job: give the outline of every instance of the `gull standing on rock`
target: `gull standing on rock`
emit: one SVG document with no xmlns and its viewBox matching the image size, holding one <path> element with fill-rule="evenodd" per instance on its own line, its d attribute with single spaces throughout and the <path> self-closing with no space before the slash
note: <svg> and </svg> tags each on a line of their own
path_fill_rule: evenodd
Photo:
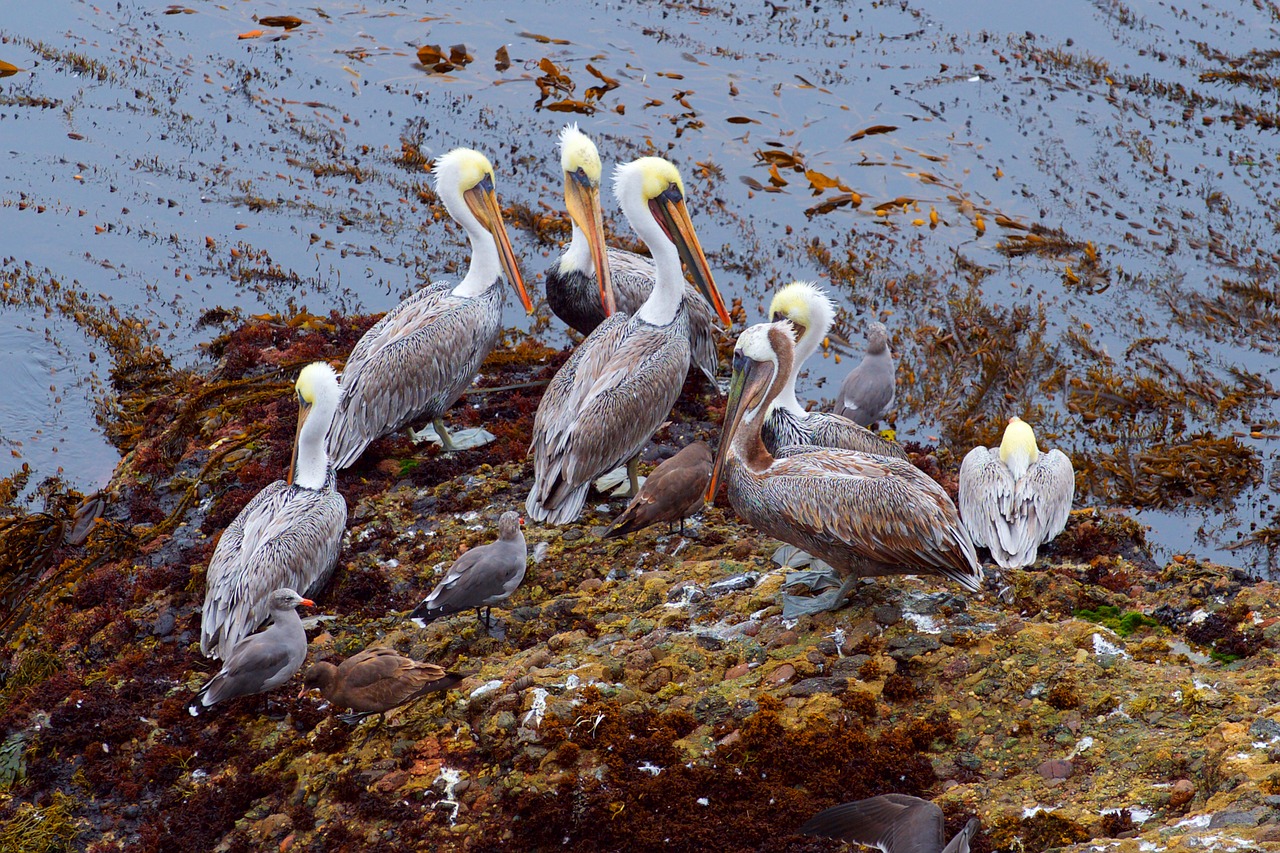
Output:
<svg viewBox="0 0 1280 853">
<path fill-rule="evenodd" d="M 840 605 L 860 577 L 899 574 L 940 574 L 977 593 L 983 579 L 974 548 L 948 495 L 935 481 L 905 460 L 838 449 L 794 446 L 781 449 L 776 457 L 766 449 L 761 433 L 768 408 L 785 387 L 794 359 L 793 332 L 789 321 L 756 325 L 744 331 L 737 344 L 722 437 L 706 498 L 713 502 L 726 461 L 732 459 L 728 472 L 728 500 L 738 514 L 761 531 L 829 562 L 844 579 L 830 610 Z"/>
<path fill-rule="evenodd" d="M 659 522 L 679 522 L 682 536 L 684 532 L 684 519 L 696 513 L 703 506 L 705 493 L 711 474 L 713 455 L 709 445 L 703 441 L 695 441 L 661 463 L 654 469 L 636 495 L 603 535 L 604 539 L 619 538 Z"/>
<path fill-rule="evenodd" d="M 285 683 L 304 664 L 307 648 L 307 638 L 300 618 L 295 608 L 300 605 L 314 606 L 314 602 L 287 588 L 272 591 L 268 599 L 272 624 L 263 631 L 240 639 L 230 651 L 220 671 L 200 690 L 190 708 L 192 715 L 198 715 L 199 710 L 223 701 L 241 696 L 267 692 Z"/>
<path fill-rule="evenodd" d="M 936 804 L 917 797 L 900 794 L 885 794 L 858 801 L 834 806 L 820 812 L 800 827 L 797 833 L 837 839 L 877 848 L 885 853 L 969 853 L 971 840 L 981 826 L 978 818 L 971 818 L 956 836 L 947 842 L 943 812 Z"/>
<path fill-rule="evenodd" d="M 634 315 L 651 294 L 656 280 L 654 259 L 613 247 L 606 247 L 600 201 L 601 159 L 594 143 L 572 123 L 562 130 L 560 138 L 561 164 L 565 180 L 565 200 L 572 226 L 571 242 L 547 275 L 547 301 L 556 316 L 583 335 L 588 335 L 615 310 Z M 685 301 L 689 314 L 689 336 L 692 362 L 706 375 L 715 389 L 718 357 L 715 341 L 716 321 L 711 306 L 690 283 L 684 282 Z M 602 280 L 597 272 L 604 269 L 606 280 Z"/>
<path fill-rule="evenodd" d="M 302 369 L 294 386 L 300 406 L 294 448 L 288 479 L 272 482 L 250 501 L 223 532 L 208 567 L 201 625 L 201 652 L 216 659 L 224 657 L 244 637 L 257 628 L 268 616 L 268 595 L 282 587 L 301 590 L 306 597 L 316 596 L 326 585 L 336 565 L 347 516 L 346 500 L 336 491 L 334 471 L 326 454 L 325 438 L 339 398 L 338 377 L 329 365 L 318 361 Z"/>
<path fill-rule="evenodd" d="M 351 708 L 354 713 L 339 715 L 344 722 L 355 723 L 373 714 L 381 714 L 413 701 L 431 692 L 446 690 L 466 677 L 459 673 L 447 671 L 438 665 L 416 661 L 384 646 L 371 646 L 336 665 L 328 661 L 319 661 L 311 666 L 304 677 L 304 687 L 300 697 L 310 690 L 317 689 L 335 706 Z"/>
<path fill-rule="evenodd" d="M 863 360 L 848 375 L 842 384 L 837 402 L 837 413 L 862 426 L 867 427 L 892 408 L 896 398 L 895 385 L 895 362 L 888 346 L 889 336 L 885 324 L 878 322 L 870 322 L 867 327 L 867 346 Z"/>
<path fill-rule="evenodd" d="M 364 334 L 349 356 L 342 373 L 342 399 L 329 436 L 329 451 L 339 471 L 353 464 L 371 442 L 421 419 L 430 420 L 446 452 L 484 444 L 484 437 L 453 440 L 445 428 L 442 416 L 472 383 L 500 335 L 504 277 L 515 288 L 527 313 L 534 313 L 505 228 L 496 195 L 493 168 L 484 154 L 460 147 L 438 158 L 434 170 L 437 192 L 450 216 L 466 230 L 472 251 L 469 270 L 461 282 L 437 281 L 399 303 Z"/>
<path fill-rule="evenodd" d="M 494 542 L 467 550 L 451 566 L 443 579 L 408 617 L 422 628 L 437 619 L 474 608 L 480 620 L 480 607 L 487 608 L 483 621 L 488 629 L 491 606 L 509 598 L 520 585 L 526 573 L 528 552 L 518 513 L 508 510 L 499 518 L 499 538 Z"/>
<path fill-rule="evenodd" d="M 1018 568 L 1035 563 L 1039 546 L 1052 540 L 1065 528 L 1071 510 L 1075 485 L 1073 468 L 1069 458 L 1060 449 L 1040 454 L 1032 427 L 1016 416 L 1010 418 L 999 448 L 974 447 L 964 458 L 959 474 L 959 505 L 964 522 L 975 544 L 989 548 L 993 559 L 1003 568 Z"/>
<path fill-rule="evenodd" d="M 525 506 L 532 520 L 564 525 L 578 519 L 593 479 L 627 462 L 632 496 L 638 493 L 636 466 L 641 449 L 666 418 L 678 396 L 690 365 L 689 310 L 680 263 L 683 257 L 697 285 L 727 327 L 731 323 L 688 215 L 683 182 L 676 167 L 662 158 L 645 157 L 615 169 L 615 193 L 625 216 L 653 254 L 656 278 L 652 292 L 633 317 L 619 311 L 600 325 L 577 347 L 552 380 L 541 401 L 535 419 L 531 450 L 534 456 L 535 480 Z"/>
<path fill-rule="evenodd" d="M 763 433 L 766 448 L 771 452 L 792 445 L 803 445 L 838 448 L 905 459 L 907 454 L 897 443 L 886 439 L 843 415 L 806 411 L 796 398 L 795 387 L 799 371 L 827 334 L 834 317 L 834 307 L 828 296 L 813 283 L 796 281 L 779 290 L 770 303 L 770 321 L 789 320 L 798 334 L 793 365 L 784 387 L 767 412 Z"/>
</svg>

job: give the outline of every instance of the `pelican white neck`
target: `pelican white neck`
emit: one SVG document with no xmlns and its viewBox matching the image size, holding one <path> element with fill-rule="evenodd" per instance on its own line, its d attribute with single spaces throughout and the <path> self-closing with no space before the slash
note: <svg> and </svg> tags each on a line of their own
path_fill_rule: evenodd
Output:
<svg viewBox="0 0 1280 853">
<path fill-rule="evenodd" d="M 655 264 L 656 281 L 651 294 L 634 315 L 649 324 L 664 326 L 672 322 L 680 306 L 684 291 L 684 278 L 676 245 L 656 220 L 649 206 L 645 191 L 646 178 L 645 163 L 644 159 L 616 167 L 614 185 L 615 196 L 624 215 L 648 248 Z"/>
</svg>

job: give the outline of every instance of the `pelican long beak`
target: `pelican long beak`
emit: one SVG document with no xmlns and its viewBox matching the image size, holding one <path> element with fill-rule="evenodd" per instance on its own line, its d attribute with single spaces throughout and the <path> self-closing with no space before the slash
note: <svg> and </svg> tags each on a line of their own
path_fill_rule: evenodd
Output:
<svg viewBox="0 0 1280 853">
<path fill-rule="evenodd" d="M 598 184 L 594 184 L 580 171 L 570 173 L 566 171 L 565 197 L 567 209 L 574 222 L 585 233 L 596 271 L 602 305 L 606 318 L 616 312 L 616 302 L 607 260 L 607 252 Z"/>
<path fill-rule="evenodd" d="M 312 405 L 299 397 L 299 411 L 290 465 L 286 482 L 290 485 L 294 483 L 302 430 L 305 422 L 312 410 Z"/>
<path fill-rule="evenodd" d="M 509 240 L 491 177 L 487 176 L 471 189 L 464 192 L 464 197 L 471 211 L 494 238 L 499 252 L 499 259 L 507 280 L 515 287 L 527 314 L 532 314 L 534 310 L 521 276 L 512 247 Z"/>
<path fill-rule="evenodd" d="M 673 188 L 649 201 L 650 209 L 656 220 L 675 244 L 682 260 L 692 276 L 695 285 L 712 306 L 725 326 L 730 327 L 732 323 L 719 292 L 714 283 L 707 260 L 698 240 L 684 200 L 679 191 Z"/>
<path fill-rule="evenodd" d="M 736 351 L 733 360 L 733 370 L 729 389 L 721 438 L 713 466 L 710 482 L 704 499 L 708 505 L 712 505 L 719 486 L 722 472 L 735 436 L 746 413 L 757 409 L 760 401 L 769 387 L 772 377 L 768 374 L 767 365 L 754 361 L 741 352 Z"/>
</svg>

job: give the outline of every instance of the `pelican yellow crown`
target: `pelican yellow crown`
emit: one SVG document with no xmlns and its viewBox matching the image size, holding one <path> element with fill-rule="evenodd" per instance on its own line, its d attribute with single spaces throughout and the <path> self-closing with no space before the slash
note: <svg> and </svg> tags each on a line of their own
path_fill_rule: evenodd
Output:
<svg viewBox="0 0 1280 853">
<path fill-rule="evenodd" d="M 1039 453 L 1034 433 L 1031 426 L 1014 415 L 1009 421 L 1002 438 L 999 453 L 1000 459 L 1010 470 L 1016 480 L 1038 459 Z"/>
<path fill-rule="evenodd" d="M 602 164 L 597 148 L 590 138 L 580 131 L 576 123 L 570 123 L 563 128 L 560 135 L 561 162 L 563 171 L 567 174 L 571 174 L 581 169 L 592 184 L 599 185 L 602 173 Z"/>
<path fill-rule="evenodd" d="M 298 377 L 295 384 L 295 390 L 301 402 L 309 406 L 314 404 L 323 386 L 338 386 L 338 379 L 335 370 L 325 362 L 314 362 L 303 368 Z"/>
<path fill-rule="evenodd" d="M 621 179 L 623 174 L 634 171 L 642 175 L 641 187 L 644 199 L 650 201 L 667 192 L 670 186 L 676 185 L 682 199 L 685 197 L 685 191 L 680 173 L 674 165 L 665 159 L 653 156 L 640 158 L 628 164 L 618 166 L 615 175 L 615 182 Z"/>
<path fill-rule="evenodd" d="M 799 327 L 802 335 L 805 330 L 817 327 L 828 327 L 834 315 L 834 307 L 828 296 L 812 282 L 796 281 L 778 290 L 770 304 L 769 313 L 771 321 L 775 322 L 784 318 L 790 320 Z"/>
<path fill-rule="evenodd" d="M 451 174 L 457 176 L 457 185 L 460 192 L 466 192 L 480 183 L 487 177 L 493 179 L 493 168 L 487 157 L 478 151 L 467 148 L 455 148 L 437 159 L 433 171 L 437 181 L 437 186 L 446 175 Z"/>
</svg>

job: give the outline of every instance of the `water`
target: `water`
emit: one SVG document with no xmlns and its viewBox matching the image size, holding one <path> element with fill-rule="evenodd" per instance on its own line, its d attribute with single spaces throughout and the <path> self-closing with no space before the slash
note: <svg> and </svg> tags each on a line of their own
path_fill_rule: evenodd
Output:
<svg viewBox="0 0 1280 853">
<path fill-rule="evenodd" d="M 1017 412 L 1037 424 L 1043 443 L 1099 463 L 1085 477 L 1087 504 L 1159 503 L 1138 513 L 1163 553 L 1193 553 L 1268 572 L 1272 557 L 1264 547 L 1226 550 L 1254 530 L 1277 525 L 1266 479 L 1275 460 L 1276 300 L 1276 134 L 1266 126 L 1274 102 L 1238 74 L 1275 74 L 1275 56 L 1255 50 L 1278 27 L 1273 10 L 1224 1 L 1184 11 L 1161 4 L 825 3 L 682 5 L 645 2 L 338 3 L 301 10 L 274 3 L 151 7 L 140 4 L 10 4 L 0 28 L 0 58 L 28 71 L 0 80 L 0 276 L 42 294 L 0 310 L 2 475 L 25 462 L 39 478 L 59 473 L 84 490 L 104 484 L 117 458 L 94 419 L 98 399 L 109 390 L 109 352 L 59 307 L 69 287 L 143 324 L 178 364 L 202 364 L 201 344 L 215 332 L 196 321 L 214 306 L 255 313 L 385 311 L 423 281 L 454 273 L 466 261 L 462 232 L 419 195 L 429 176 L 401 156 L 406 143 L 430 157 L 465 143 L 494 160 L 500 198 L 529 212 L 508 229 L 534 292 L 557 250 L 554 231 L 529 226 L 562 211 L 554 135 L 570 119 L 596 138 L 607 164 L 656 151 L 683 168 L 696 226 L 725 296 L 741 298 L 752 323 L 762 318 L 772 290 L 793 278 L 819 278 L 849 312 L 836 331 L 859 348 L 862 317 L 874 313 L 889 323 L 900 362 L 898 432 L 903 439 L 998 442 L 998 423 Z M 462 45 L 475 60 L 444 75 L 424 69 L 414 54 L 423 44 Z M 801 396 L 828 397 L 852 362 L 832 353 L 812 366 Z M 1195 470 L 1196 460 L 1235 434 L 1244 460 L 1222 471 Z M 814 191 L 824 175 L 859 193 L 862 203 L 808 216 L 805 211 L 845 190 Z M 1036 225 L 1059 232 L 1049 249 L 1015 256 L 1006 250 Z M 531 320 L 509 299 L 506 322 L 563 342 L 560 323 Z M 539 101 L 544 58 L 574 84 Z M 295 14 L 307 21 L 293 30 L 260 25 L 252 16 Z M 560 99 L 592 101 L 591 115 L 547 110 Z M 1199 440 L 1205 449 L 1171 460 L 1167 450 Z M 586 92 L 603 81 L 587 65 L 618 84 L 593 100 Z M 1249 464 L 1249 483 L 1228 485 Z M 511 65 L 494 67 L 501 47 Z"/>
</svg>

